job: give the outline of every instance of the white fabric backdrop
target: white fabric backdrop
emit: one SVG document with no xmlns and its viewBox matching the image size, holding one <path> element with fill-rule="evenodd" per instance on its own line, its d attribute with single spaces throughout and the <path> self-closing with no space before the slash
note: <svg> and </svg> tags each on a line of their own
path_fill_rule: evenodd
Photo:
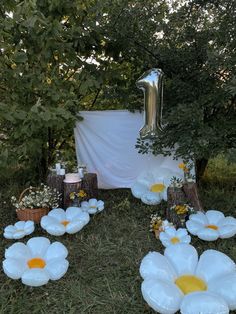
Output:
<svg viewBox="0 0 236 314">
<path fill-rule="evenodd" d="M 109 110 L 107 111 L 84 111 L 79 114 L 85 119 L 77 123 L 74 131 L 75 135 L 77 159 L 79 163 L 86 164 L 88 171 L 97 173 L 98 177 L 98 182 L 99 188 L 107 189 L 112 188 L 130 188 L 138 176 L 145 171 L 151 171 L 153 170 L 163 172 L 166 168 L 174 174 L 183 177 L 178 165 L 182 160 L 175 161 L 170 157 L 165 157 L 161 155 L 156 157 L 150 154 L 140 155 L 135 147 L 136 141 L 139 135 L 139 130 L 143 125 L 143 114 L 138 112 L 132 113 L 126 110 Z"/>
</svg>

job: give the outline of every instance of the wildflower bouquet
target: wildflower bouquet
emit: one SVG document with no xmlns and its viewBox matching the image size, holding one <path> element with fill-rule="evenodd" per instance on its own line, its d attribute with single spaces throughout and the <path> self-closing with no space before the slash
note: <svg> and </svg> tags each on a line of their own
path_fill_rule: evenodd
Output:
<svg viewBox="0 0 236 314">
<path fill-rule="evenodd" d="M 81 201 L 83 201 L 87 196 L 86 192 L 85 191 L 81 189 L 82 190 L 80 190 L 77 192 L 71 192 L 69 196 L 70 200 L 74 202 L 73 203 L 75 206 L 76 204 L 79 205 Z"/>
<path fill-rule="evenodd" d="M 167 220 L 162 220 L 162 218 L 157 214 L 153 214 L 149 217 L 151 218 L 150 227 L 150 232 L 152 232 L 154 233 L 156 238 L 160 238 L 159 237 L 160 232 L 165 231 L 166 228 L 173 226 L 174 225 Z"/>
<path fill-rule="evenodd" d="M 11 203 L 15 206 L 17 210 L 24 209 L 48 208 L 55 208 L 59 206 L 60 196 L 61 196 L 59 192 L 55 189 L 53 189 L 47 186 L 48 185 L 41 184 L 39 188 L 36 188 L 30 187 L 24 191 L 23 192 L 20 197 L 19 200 L 14 196 L 11 197 Z M 25 192 L 29 192 L 26 195 L 25 194 L 24 196 Z"/>
</svg>

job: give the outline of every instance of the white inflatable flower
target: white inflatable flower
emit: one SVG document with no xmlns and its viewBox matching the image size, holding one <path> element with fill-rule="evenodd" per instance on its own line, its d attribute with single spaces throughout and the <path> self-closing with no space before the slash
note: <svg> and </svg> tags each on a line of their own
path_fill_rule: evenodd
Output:
<svg viewBox="0 0 236 314">
<path fill-rule="evenodd" d="M 36 287 L 47 284 L 49 280 L 59 280 L 67 271 L 69 263 L 66 259 L 68 252 L 65 246 L 59 242 L 50 243 L 48 239 L 44 237 L 35 237 L 28 240 L 26 246 L 24 243 L 18 242 L 9 247 L 5 252 L 5 259 L 3 262 L 3 269 L 5 274 L 12 279 L 21 279 L 23 284 Z"/>
<path fill-rule="evenodd" d="M 42 217 L 41 221 L 40 223 L 42 228 L 46 230 L 49 234 L 56 236 L 60 236 L 66 233 L 73 234 L 78 232 L 79 231 L 89 222 L 90 218 L 88 213 L 84 212 L 81 208 L 75 207 L 70 207 L 65 211 L 60 208 L 56 208 L 50 211 L 46 216 Z"/>
<path fill-rule="evenodd" d="M 160 233 L 159 238 L 162 243 L 165 247 L 167 247 L 174 244 L 174 245 L 178 243 L 185 243 L 189 244 L 191 242 L 191 238 L 188 234 L 186 229 L 184 228 L 180 228 L 177 230 L 173 227 L 167 227 Z"/>
<path fill-rule="evenodd" d="M 165 250 L 164 255 L 157 252 L 149 252 L 143 259 L 140 266 L 140 274 L 144 280 L 141 288 L 143 297 L 150 307 L 159 313 L 164 314 L 169 314 L 176 313 L 179 309 L 182 314 L 194 314 L 198 313 L 205 314 L 214 314 L 218 313 L 225 314 L 229 313 L 229 310 L 236 310 L 236 264 L 227 255 L 215 250 L 206 250 L 199 258 L 196 249 L 188 244 L 181 243 L 169 246 Z"/>
<path fill-rule="evenodd" d="M 14 224 L 15 225 L 10 225 L 4 228 L 4 231 L 3 236 L 7 239 L 20 239 L 27 235 L 31 234 L 34 230 L 35 229 L 34 222 L 29 220 L 30 221 L 19 221 Z"/>
<path fill-rule="evenodd" d="M 90 214 L 94 214 L 98 212 L 101 212 L 104 208 L 104 202 L 100 200 L 98 201 L 96 201 L 98 200 L 93 198 L 88 201 L 84 201 L 80 203 L 82 204 L 80 205 L 82 210 L 89 213 Z"/>
<path fill-rule="evenodd" d="M 186 223 L 187 228 L 190 233 L 197 236 L 201 239 L 207 241 L 213 241 L 219 238 L 228 238 L 234 236 L 236 233 L 236 219 L 229 216 L 226 218 L 222 212 L 214 210 L 210 210 L 205 213 L 199 212 L 195 214 L 190 215 L 189 219 Z"/>
<path fill-rule="evenodd" d="M 141 199 L 142 202 L 148 205 L 156 205 L 160 203 L 163 199 L 167 201 L 167 188 L 170 184 L 171 182 L 171 178 L 176 174 L 172 172 L 171 173 L 169 169 L 162 168 L 159 173 L 152 172 L 146 173 L 140 176 L 131 188 L 131 191 L 134 197 Z"/>
</svg>

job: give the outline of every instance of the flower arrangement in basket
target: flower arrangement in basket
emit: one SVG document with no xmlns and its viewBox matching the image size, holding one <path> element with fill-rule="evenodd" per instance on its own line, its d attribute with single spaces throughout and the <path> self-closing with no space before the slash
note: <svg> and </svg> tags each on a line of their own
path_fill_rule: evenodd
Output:
<svg viewBox="0 0 236 314">
<path fill-rule="evenodd" d="M 41 184 L 39 188 L 30 187 L 24 190 L 21 194 L 18 201 L 15 196 L 12 196 L 11 199 L 12 204 L 16 207 L 16 211 L 18 219 L 24 221 L 31 220 L 37 223 L 39 223 L 42 217 L 48 213 L 51 208 L 55 208 L 59 206 L 60 194 L 57 190 L 49 187 L 47 185 Z"/>
</svg>

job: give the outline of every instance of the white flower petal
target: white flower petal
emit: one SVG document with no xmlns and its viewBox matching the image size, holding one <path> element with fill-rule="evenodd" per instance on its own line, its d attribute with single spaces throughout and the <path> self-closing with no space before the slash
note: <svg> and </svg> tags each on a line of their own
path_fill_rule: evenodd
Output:
<svg viewBox="0 0 236 314">
<path fill-rule="evenodd" d="M 96 206 L 97 208 L 97 199 L 93 198 L 91 200 L 90 198 L 88 202 L 90 207 L 92 206 Z"/>
<path fill-rule="evenodd" d="M 143 194 L 148 192 L 149 190 L 148 191 L 148 186 L 141 183 L 136 182 L 131 188 L 132 195 L 136 198 L 140 199 L 143 195 Z"/>
<path fill-rule="evenodd" d="M 83 203 L 82 201 L 80 205 L 83 211 L 83 208 L 86 209 L 90 208 L 89 207 L 89 203 L 87 201 L 83 201 Z"/>
<path fill-rule="evenodd" d="M 48 215 L 49 217 L 53 217 L 54 218 L 58 221 L 66 220 L 66 215 L 65 211 L 61 208 L 56 208 L 52 210 L 48 213 Z"/>
<path fill-rule="evenodd" d="M 22 283 L 29 286 L 35 287 L 44 285 L 48 283 L 49 279 L 49 275 L 45 269 L 35 268 L 30 269 L 26 270 L 22 276 Z"/>
<path fill-rule="evenodd" d="M 73 218 L 77 216 L 77 215 L 82 213 L 83 212 L 81 208 L 79 207 L 70 207 L 66 209 L 66 220 L 70 220 L 68 221 L 75 219 Z"/>
<path fill-rule="evenodd" d="M 166 239 L 162 240 L 164 239 L 160 239 L 162 244 L 164 247 L 169 247 L 167 246 L 173 245 L 173 244 L 169 238 L 168 240 Z"/>
<path fill-rule="evenodd" d="M 236 310 L 236 271 L 233 272 L 216 278 L 208 282 L 208 290 L 219 295 L 226 301 L 228 305 L 230 310 Z"/>
<path fill-rule="evenodd" d="M 47 238 L 43 237 L 33 237 L 27 241 L 27 245 L 31 252 L 33 257 L 44 256 L 50 244 L 50 242 Z"/>
<path fill-rule="evenodd" d="M 11 233 L 15 232 L 16 228 L 15 226 L 11 225 L 8 226 L 4 228 L 4 232 L 6 232 L 9 233 L 7 232 Z"/>
<path fill-rule="evenodd" d="M 235 235 L 236 233 L 236 225 L 224 225 L 218 228 L 220 229 L 218 231 L 220 235 L 220 238 L 229 238 Z"/>
<path fill-rule="evenodd" d="M 188 235 L 180 237 L 180 242 L 183 243 L 189 244 L 191 241 L 191 237 Z"/>
<path fill-rule="evenodd" d="M 160 279 L 169 281 L 173 281 L 177 276 L 173 268 L 166 257 L 161 254 L 157 252 L 149 252 L 142 260 L 140 267 L 140 273 L 143 279 L 151 278 L 156 279 Z"/>
<path fill-rule="evenodd" d="M 186 223 L 186 226 L 189 232 L 194 235 L 198 235 L 197 234 L 199 230 L 200 229 L 204 227 L 204 225 L 203 224 L 192 220 L 188 220 Z"/>
<path fill-rule="evenodd" d="M 27 268 L 27 265 L 25 260 L 21 259 L 18 259 L 8 258 L 3 261 L 3 270 L 6 275 L 12 279 L 19 279 Z"/>
<path fill-rule="evenodd" d="M 217 223 L 225 217 L 223 213 L 219 211 L 215 210 L 208 210 L 205 214 L 208 220 L 209 224 L 212 224 L 217 225 Z"/>
<path fill-rule="evenodd" d="M 204 213 L 200 212 L 195 213 L 197 214 L 192 214 L 189 216 L 189 220 L 191 220 L 200 224 L 204 225 L 208 224 L 208 221 Z"/>
<path fill-rule="evenodd" d="M 142 294 L 144 299 L 148 304 L 151 308 L 160 313 L 165 314 L 172 314 L 179 310 L 181 301 L 183 296 L 180 290 L 171 282 L 159 280 L 151 279 L 150 278 L 143 281 L 141 288 Z"/>
<path fill-rule="evenodd" d="M 187 230 L 184 228 L 179 228 L 178 230 L 177 228 L 176 235 L 178 237 L 182 237 L 188 235 Z"/>
<path fill-rule="evenodd" d="M 47 263 L 45 269 L 48 273 L 51 280 L 57 280 L 64 276 L 67 271 L 69 266 L 69 262 L 65 259 L 56 259 L 58 260 L 53 260 Z"/>
<path fill-rule="evenodd" d="M 97 205 L 98 211 L 102 211 L 104 208 L 104 202 L 101 200 L 100 199 L 97 203 Z"/>
<path fill-rule="evenodd" d="M 80 214 L 76 217 L 75 216 L 75 221 L 79 220 L 83 221 L 84 225 L 85 225 L 90 221 L 90 217 L 88 213 L 87 212 L 83 212 Z"/>
<path fill-rule="evenodd" d="M 179 276 L 185 274 L 193 274 L 195 271 L 198 260 L 198 254 L 195 248 L 192 246 L 188 244 L 182 243 L 177 243 L 179 244 L 172 245 L 166 248 L 164 254 L 171 263 L 173 267 L 176 271 Z"/>
<path fill-rule="evenodd" d="M 88 213 L 91 214 L 95 214 L 97 211 L 97 207 L 95 208 L 91 208 L 91 206 L 88 210 Z"/>
<path fill-rule="evenodd" d="M 198 276 L 203 279 L 207 282 L 210 280 L 219 276 L 225 275 L 234 271 L 235 271 L 235 263 L 226 255 L 225 254 L 215 250 L 207 250 L 203 252 L 203 253 L 200 257 L 198 265 L 196 271 L 196 276 Z"/>
<path fill-rule="evenodd" d="M 52 223 L 54 224 L 49 224 L 46 229 L 47 232 L 52 235 L 56 236 L 60 236 L 64 234 L 65 234 L 66 230 L 66 228 L 63 224 L 59 223 Z"/>
<path fill-rule="evenodd" d="M 7 249 L 5 251 L 5 258 L 21 259 L 26 261 L 30 258 L 32 257 L 31 253 L 28 247 L 24 244 L 20 242 L 17 242 L 12 245 Z"/>
<path fill-rule="evenodd" d="M 180 309 L 182 314 L 198 314 L 196 313 L 205 314 L 227 314 L 229 313 L 229 309 L 227 304 L 224 300 L 224 299 L 210 292 L 209 292 L 203 291 L 205 292 L 194 292 L 189 294 L 185 296 L 181 304 Z"/>
<path fill-rule="evenodd" d="M 13 239 L 13 233 L 11 232 L 4 232 L 3 235 L 6 239 Z"/>
<path fill-rule="evenodd" d="M 85 225 L 84 221 L 80 220 L 75 220 L 77 221 L 73 221 L 66 226 L 66 232 L 70 234 L 73 234 L 79 232 Z"/>
<path fill-rule="evenodd" d="M 148 205 L 156 205 L 160 203 L 161 202 L 161 198 L 160 193 L 149 192 L 145 192 L 147 193 L 144 193 L 141 197 L 142 202 Z"/>
<path fill-rule="evenodd" d="M 207 241 L 214 241 L 219 238 L 219 234 L 218 230 L 214 230 L 210 228 L 202 227 L 204 228 L 199 229 L 197 235 L 200 239 Z"/>
<path fill-rule="evenodd" d="M 47 226 L 51 224 L 56 224 L 58 223 L 58 219 L 56 219 L 53 217 L 51 217 L 47 215 L 46 215 L 42 217 L 40 223 L 40 224 L 43 229 L 47 229 Z"/>
<path fill-rule="evenodd" d="M 13 234 L 13 239 L 19 239 L 23 238 L 26 234 L 24 230 L 20 231 L 18 231 Z"/>
<path fill-rule="evenodd" d="M 174 227 L 170 227 L 166 229 L 165 232 L 168 236 L 169 234 L 170 239 L 171 238 L 176 236 L 176 229 Z"/>
<path fill-rule="evenodd" d="M 236 219 L 234 217 L 228 216 L 224 218 L 219 221 L 218 224 L 219 227 L 225 225 L 232 225 L 236 226 Z"/>
<path fill-rule="evenodd" d="M 68 250 L 67 249 L 62 243 L 58 242 L 53 242 L 48 248 L 45 255 L 44 254 L 44 258 L 47 262 L 54 259 L 64 259 L 66 258 L 68 254 Z"/>
<path fill-rule="evenodd" d="M 25 234 L 28 235 L 32 233 L 34 231 L 35 227 L 34 222 L 32 221 L 26 221 L 24 228 Z"/>
<path fill-rule="evenodd" d="M 25 225 L 25 221 L 19 221 L 15 223 L 15 227 L 18 229 L 24 229 Z"/>
</svg>

